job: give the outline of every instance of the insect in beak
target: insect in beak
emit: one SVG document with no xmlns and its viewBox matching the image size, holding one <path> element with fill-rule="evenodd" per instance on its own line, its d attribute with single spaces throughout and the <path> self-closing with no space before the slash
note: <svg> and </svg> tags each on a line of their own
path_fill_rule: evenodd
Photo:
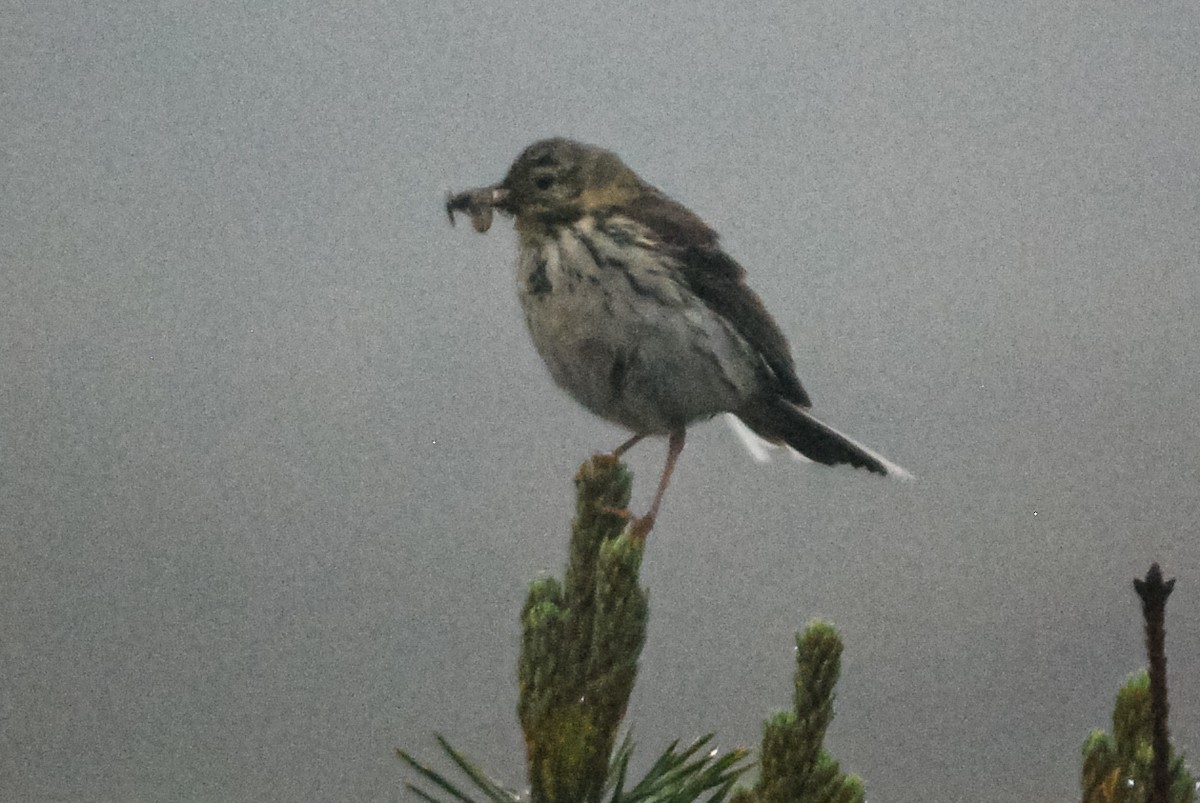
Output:
<svg viewBox="0 0 1200 803">
<path fill-rule="evenodd" d="M 470 215 L 473 227 L 479 233 L 487 232 L 492 224 L 493 210 L 497 208 L 504 210 L 504 204 L 509 194 L 508 190 L 500 186 L 491 186 L 447 195 L 446 209 L 451 225 L 455 225 L 455 212 L 464 212 Z"/>
</svg>

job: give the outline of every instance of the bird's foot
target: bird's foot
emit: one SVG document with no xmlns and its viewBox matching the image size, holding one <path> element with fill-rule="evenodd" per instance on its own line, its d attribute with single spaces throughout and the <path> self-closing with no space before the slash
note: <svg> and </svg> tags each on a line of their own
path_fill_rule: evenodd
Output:
<svg viewBox="0 0 1200 803">
<path fill-rule="evenodd" d="M 639 517 L 630 516 L 629 523 L 626 531 L 632 539 L 644 541 L 653 528 L 655 523 L 655 515 L 649 512 L 647 515 Z"/>
<path fill-rule="evenodd" d="M 593 459 L 599 463 L 607 464 L 611 465 L 620 462 L 620 455 L 615 452 L 598 452 L 593 454 Z"/>
<path fill-rule="evenodd" d="M 622 507 L 618 508 L 618 507 L 607 506 L 601 509 L 604 514 L 605 514 L 614 516 L 628 522 L 634 518 L 628 508 Z"/>
</svg>

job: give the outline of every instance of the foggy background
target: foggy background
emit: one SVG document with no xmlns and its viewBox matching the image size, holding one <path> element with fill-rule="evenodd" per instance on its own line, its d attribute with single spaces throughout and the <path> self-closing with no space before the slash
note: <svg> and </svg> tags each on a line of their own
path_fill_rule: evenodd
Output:
<svg viewBox="0 0 1200 803">
<path fill-rule="evenodd" d="M 790 339 L 817 414 L 917 473 L 914 485 L 786 461 L 757 466 L 718 421 L 694 428 L 645 558 L 651 626 L 630 711 L 640 771 L 672 741 L 715 731 L 719 747 L 758 746 L 762 719 L 790 704 L 794 633 L 815 615 L 833 620 L 847 644 L 828 750 L 865 781 L 871 802 L 1077 800 L 1081 741 L 1109 719 L 1117 687 L 1144 662 L 1139 608 L 1129 582 L 1156 560 L 1179 581 L 1167 612 L 1172 728 L 1176 745 L 1200 757 L 1200 315 L 1200 24 L 1193 3 L 785 3 L 734 9 L 725 3 L 368 3 L 108 2 L 5 4 L 0 29 L 0 799 L 30 801 L 403 800 L 397 745 L 432 760 L 439 732 L 512 786 L 523 787 L 523 747 L 514 711 L 519 609 L 529 580 L 562 569 L 577 464 L 627 437 L 557 392 L 529 342 L 515 297 L 515 236 L 504 218 L 485 237 L 445 222 L 444 193 L 497 181 L 523 146 L 559 134 L 612 148 L 649 181 L 694 209 L 719 231 Z M 634 450 L 635 510 L 647 505 L 666 450 L 660 439 Z"/>
</svg>

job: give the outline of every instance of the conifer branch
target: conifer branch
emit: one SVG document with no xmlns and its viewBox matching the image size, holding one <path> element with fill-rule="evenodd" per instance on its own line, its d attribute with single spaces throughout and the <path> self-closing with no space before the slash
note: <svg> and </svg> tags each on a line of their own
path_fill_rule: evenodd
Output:
<svg viewBox="0 0 1200 803">
<path fill-rule="evenodd" d="M 647 595 L 638 583 L 643 541 L 622 536 L 626 519 L 620 512 L 628 506 L 631 475 L 612 457 L 596 456 L 583 465 L 576 477 L 577 514 L 573 525 L 568 564 L 563 584 L 549 578 L 533 583 L 522 616 L 523 638 L 518 667 L 520 689 L 518 711 L 526 742 L 526 763 L 533 803 L 568 801 L 574 803 L 598 801 L 603 794 L 616 735 L 635 681 L 638 659 L 645 637 L 648 609 Z"/>
<path fill-rule="evenodd" d="M 1197 786 L 1182 757 L 1171 749 L 1167 725 L 1166 664 L 1164 641 L 1165 604 L 1175 580 L 1164 581 L 1158 565 L 1153 564 L 1145 579 L 1134 579 L 1135 589 L 1141 599 L 1146 626 L 1146 642 L 1150 668 L 1132 674 L 1118 692 L 1113 712 L 1111 736 L 1100 729 L 1092 731 L 1084 742 L 1081 781 L 1084 803 L 1195 803 Z"/>
<path fill-rule="evenodd" d="M 1175 580 L 1164 581 L 1159 565 L 1153 563 L 1144 579 L 1134 579 L 1134 587 L 1142 602 L 1149 670 L 1150 704 L 1153 721 L 1152 743 L 1154 756 L 1151 791 L 1148 803 L 1169 803 L 1170 785 L 1170 747 L 1168 727 L 1168 706 L 1165 643 L 1165 608 L 1167 600 L 1174 586 Z"/>
<path fill-rule="evenodd" d="M 797 668 L 795 676 L 794 711 L 777 713 L 765 723 L 760 762 L 761 771 L 758 783 L 753 789 L 739 791 L 731 803 L 862 803 L 865 797 L 861 780 L 857 776 L 842 774 L 839 763 L 824 750 L 823 742 L 826 731 L 833 717 L 834 688 L 840 673 L 841 640 L 835 628 L 828 623 L 815 620 L 797 638 Z"/>
</svg>

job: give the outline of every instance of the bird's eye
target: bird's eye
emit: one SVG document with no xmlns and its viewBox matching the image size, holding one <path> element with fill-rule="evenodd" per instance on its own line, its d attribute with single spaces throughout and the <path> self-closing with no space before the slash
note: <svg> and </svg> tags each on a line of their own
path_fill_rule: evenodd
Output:
<svg viewBox="0 0 1200 803">
<path fill-rule="evenodd" d="M 547 190 L 554 182 L 554 177 L 551 175 L 542 175 L 535 178 L 534 182 L 537 188 L 541 190 Z"/>
</svg>

